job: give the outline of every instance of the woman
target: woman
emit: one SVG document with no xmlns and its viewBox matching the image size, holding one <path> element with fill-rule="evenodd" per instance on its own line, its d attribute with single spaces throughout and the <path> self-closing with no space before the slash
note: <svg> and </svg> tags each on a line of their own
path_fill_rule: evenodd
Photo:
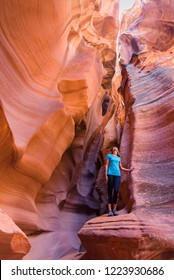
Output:
<svg viewBox="0 0 174 280">
<path fill-rule="evenodd" d="M 121 174 L 120 169 L 129 172 L 133 170 L 131 169 L 127 169 L 123 167 L 121 163 L 121 159 L 119 155 L 118 154 L 118 149 L 117 147 L 113 147 L 110 154 L 107 154 L 106 159 L 106 179 L 108 186 L 108 214 L 109 216 L 118 215 L 117 210 L 116 212 L 117 202 L 117 198 L 120 185 L 121 181 Z M 112 203 L 113 205 L 113 210 L 112 207 Z"/>
</svg>

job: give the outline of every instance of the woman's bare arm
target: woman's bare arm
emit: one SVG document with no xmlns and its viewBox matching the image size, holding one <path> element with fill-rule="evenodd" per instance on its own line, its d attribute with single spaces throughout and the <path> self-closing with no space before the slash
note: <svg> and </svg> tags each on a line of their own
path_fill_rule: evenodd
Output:
<svg viewBox="0 0 174 280">
<path fill-rule="evenodd" d="M 107 172 L 108 172 L 109 160 L 106 160 L 105 174 L 106 181 L 108 181 Z"/>
<path fill-rule="evenodd" d="M 133 168 L 128 169 L 123 167 L 121 163 L 120 164 L 120 169 L 125 171 L 129 172 L 133 170 Z"/>
</svg>

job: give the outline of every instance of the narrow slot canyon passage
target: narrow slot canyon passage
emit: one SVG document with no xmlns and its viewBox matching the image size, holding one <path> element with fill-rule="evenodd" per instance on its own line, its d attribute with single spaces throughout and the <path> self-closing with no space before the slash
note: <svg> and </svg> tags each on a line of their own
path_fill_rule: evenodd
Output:
<svg viewBox="0 0 174 280">
<path fill-rule="evenodd" d="M 128 260 L 174 260 L 173 218 L 174 214 L 174 133 L 174 23 L 173 19 L 174 9 L 174 0 L 137 0 L 128 2 L 116 0 L 63 0 L 59 1 L 50 0 L 20 1 L 0 0 L 2 25 L 1 41 L 0 138 L 0 247 L 0 258 L 7 260 Z M 134 168 L 131 172 L 121 171 L 121 181 L 117 209 L 119 215 L 109 217 L 107 211 L 108 198 L 106 176 L 106 156 L 114 145 L 119 148 L 122 165 L 126 168 Z"/>
</svg>

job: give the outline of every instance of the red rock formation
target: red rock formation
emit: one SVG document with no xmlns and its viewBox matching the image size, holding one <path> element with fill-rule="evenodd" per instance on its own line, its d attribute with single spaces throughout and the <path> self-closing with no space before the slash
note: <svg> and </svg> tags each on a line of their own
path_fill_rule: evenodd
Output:
<svg viewBox="0 0 174 280">
<path fill-rule="evenodd" d="M 126 93 L 127 118 L 125 125 L 121 145 L 121 149 L 124 165 L 130 162 L 135 169 L 132 173 L 131 182 L 128 175 L 123 176 L 121 192 L 125 207 L 130 214 L 124 214 L 114 218 L 109 218 L 105 217 L 93 219 L 86 223 L 79 233 L 79 235 L 88 253 L 86 258 L 101 259 L 173 259 L 174 253 L 174 243 L 172 235 L 173 229 L 173 170 L 174 157 L 173 152 L 173 85 L 172 78 L 173 80 L 172 62 L 173 52 L 171 48 L 168 52 L 156 55 L 153 55 L 153 63 L 151 53 L 144 53 L 132 59 L 132 63 L 126 66 L 127 75 L 130 80 Z M 129 191 L 129 196 L 125 198 L 125 190 Z M 132 139 L 129 143 L 127 139 Z M 158 83 L 154 83 L 157 79 Z M 129 190 L 125 189 L 129 186 Z M 150 96 L 147 94 L 151 92 Z"/>
<path fill-rule="evenodd" d="M 120 57 L 122 76 L 122 80 L 119 90 L 124 97 L 124 101 L 126 109 L 126 119 L 121 140 L 121 151 L 123 164 L 128 167 L 132 165 L 134 169 L 130 176 L 128 173 L 122 175 L 122 184 L 120 192 L 120 198 L 119 207 L 121 216 L 108 218 L 104 217 L 96 218 L 86 223 L 83 228 L 79 231 L 79 236 L 87 250 L 86 258 L 101 259 L 174 259 L 173 221 L 174 197 L 173 193 L 174 183 L 174 175 L 173 170 L 174 160 L 173 141 L 174 143 L 173 132 L 174 128 L 173 121 L 173 114 L 174 100 L 173 96 L 174 86 L 173 79 L 174 59 L 173 36 L 172 38 L 173 26 L 173 21 L 172 17 L 173 11 L 172 1 L 160 1 L 160 3 L 155 1 L 147 1 L 147 3 L 140 3 L 140 1 L 136 1 L 134 8 L 124 15 L 121 30 L 120 41 Z M 130 214 L 123 214 L 126 212 Z"/>
<path fill-rule="evenodd" d="M 173 197 L 172 189 L 174 180 L 172 167 L 174 158 L 172 149 L 173 137 L 173 12 L 172 1 L 136 1 L 132 9 L 124 15 L 120 29 L 119 50 L 120 73 L 116 61 L 116 41 L 118 29 L 118 1 L 107 0 L 55 1 L 24 1 L 19 3 L 2 0 L 0 13 L 2 21 L 1 54 L 2 83 L 0 95 L 1 101 L 0 138 L 0 206 L 27 235 L 32 247 L 24 259 L 65 259 L 69 258 L 90 259 L 100 258 L 107 259 L 173 259 L 172 221 Z M 125 214 L 114 218 L 98 217 L 88 223 L 81 229 L 82 225 L 88 220 L 105 211 L 107 197 L 104 176 L 104 156 L 113 144 L 121 144 L 122 164 L 135 166 L 132 175 L 123 175 L 120 196 L 119 209 Z M 13 254 L 11 240 L 6 238 L 3 254 L 9 258 L 22 258 L 30 249 L 26 238 L 26 249 L 19 253 L 14 241 L 16 255 Z M 77 254 L 83 250 L 80 238 L 89 252 Z"/>
<path fill-rule="evenodd" d="M 149 50 L 155 52 L 159 51 L 161 52 L 166 51 L 172 47 L 174 43 L 173 28 L 173 0 L 166 1 L 164 0 L 158 1 L 152 0 L 144 2 L 140 0 L 136 0 L 134 6 L 129 10 L 124 13 L 121 24 L 120 31 L 119 41 L 120 53 L 121 62 L 125 64 L 129 63 L 131 59 L 132 55 L 142 51 Z"/>
<path fill-rule="evenodd" d="M 1 5 L 2 34 L 1 41 L 1 54 L 2 84 L 0 96 L 3 105 L 1 123 L 2 134 L 1 149 L 2 153 L 0 171 L 1 179 L 0 206 L 29 237 L 32 245 L 30 252 L 25 258 L 37 259 L 48 258 L 58 258 L 78 251 L 81 244 L 76 234 L 86 220 L 96 215 L 96 211 L 100 211 L 99 197 L 94 185 L 97 174 L 96 170 L 97 158 L 103 140 L 104 128 L 114 112 L 113 101 L 110 94 L 112 79 L 115 69 L 115 47 L 118 28 L 118 1 L 73 1 L 52 1 L 48 4 L 44 1 L 26 1 L 19 3 L 2 0 Z M 95 175 L 89 183 L 81 174 L 88 176 L 89 172 Z M 103 103 L 107 98 L 108 108 L 102 109 Z M 89 166 L 95 155 L 96 164 Z M 112 140 L 117 138 L 117 134 L 113 133 Z M 110 126 L 114 125 L 113 121 Z"/>
<path fill-rule="evenodd" d="M 0 242 L 1 246 L 0 257 L 1 260 L 14 259 L 20 259 L 26 254 L 27 254 L 31 247 L 28 239 L 25 234 L 21 231 L 19 227 L 17 227 L 10 217 L 9 217 L 4 213 L 0 210 L 0 222 L 1 220 L 0 227 Z"/>
</svg>

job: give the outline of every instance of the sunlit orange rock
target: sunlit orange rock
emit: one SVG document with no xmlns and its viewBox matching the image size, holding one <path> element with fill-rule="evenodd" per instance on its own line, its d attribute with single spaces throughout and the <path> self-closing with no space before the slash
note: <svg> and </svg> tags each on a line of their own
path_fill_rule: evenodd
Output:
<svg viewBox="0 0 174 280">
<path fill-rule="evenodd" d="M 107 0 L 79 1 L 71 0 L 51 1 L 23 1 L 16 3 L 8 0 L 2 0 L 0 13 L 2 25 L 1 48 L 1 82 L 0 97 L 1 101 L 0 114 L 0 207 L 14 222 L 21 230 L 15 237 L 13 229 L 8 240 L 6 231 L 2 230 L 3 255 L 7 258 L 48 259 L 172 259 L 174 250 L 172 233 L 173 197 L 173 117 L 173 8 L 172 1 L 135 1 L 133 8 L 125 13 L 120 26 L 118 19 L 118 1 Z M 112 220 L 104 215 L 107 201 L 107 191 L 105 177 L 105 157 L 112 145 L 120 146 L 123 165 L 135 167 L 131 174 L 123 173 L 118 208 L 120 215 Z M 24 238 L 25 242 L 21 252 L 17 246 Z M 117 49 L 116 45 L 119 26 L 120 30 Z"/>
<path fill-rule="evenodd" d="M 85 221 L 95 216 L 100 210 L 99 196 L 94 185 L 97 175 L 96 169 L 97 159 L 104 140 L 105 129 L 111 117 L 112 121 L 108 126 L 111 132 L 114 126 L 115 106 L 111 92 L 116 58 L 116 39 L 118 31 L 118 1 L 73 1 L 49 1 L 49 4 L 44 1 L 26 1 L 19 3 L 1 0 L 1 9 L 2 34 L 1 41 L 1 58 L 0 65 L 2 70 L 0 98 L 2 103 L 1 110 L 1 122 L 0 127 L 2 131 L 0 145 L 1 150 L 0 169 L 1 182 L 0 197 L 0 206 L 29 237 L 31 245 L 31 249 L 25 259 L 57 259 L 69 254 L 73 254 L 79 251 L 82 246 L 77 233 Z M 108 136 L 106 143 L 117 139 L 117 133 L 113 133 L 111 140 Z M 88 178 L 89 172 L 96 174 L 89 183 Z M 95 161 L 90 171 L 87 169 L 95 156 Z M 84 184 L 89 189 L 84 191 Z M 80 174 L 84 174 L 85 178 Z"/>
</svg>

